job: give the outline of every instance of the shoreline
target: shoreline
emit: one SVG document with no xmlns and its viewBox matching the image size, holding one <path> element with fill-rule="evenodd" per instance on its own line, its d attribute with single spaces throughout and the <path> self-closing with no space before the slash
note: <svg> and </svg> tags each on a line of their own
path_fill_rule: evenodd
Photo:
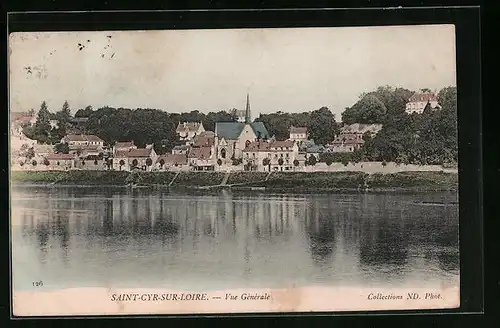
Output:
<svg viewBox="0 0 500 328">
<path fill-rule="evenodd" d="M 226 172 L 168 172 L 83 171 L 16 171 L 11 173 L 10 180 L 12 186 L 32 186 L 89 187 L 124 188 L 135 190 L 160 189 L 171 191 L 205 192 L 226 190 L 233 191 L 266 192 L 297 192 L 304 193 L 347 192 L 404 192 L 427 191 L 458 191 L 458 173 L 450 173 L 431 171 L 421 171 L 390 173 L 376 173 L 370 174 L 359 172 L 289 172 L 285 173 L 274 172 L 268 176 L 268 172 L 231 172 L 225 184 L 223 182 Z"/>
</svg>

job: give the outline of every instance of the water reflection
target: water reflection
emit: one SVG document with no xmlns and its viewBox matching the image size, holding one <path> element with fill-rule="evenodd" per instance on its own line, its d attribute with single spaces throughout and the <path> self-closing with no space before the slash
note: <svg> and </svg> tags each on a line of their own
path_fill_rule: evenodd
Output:
<svg viewBox="0 0 500 328">
<path fill-rule="evenodd" d="M 135 190 L 100 188 L 35 187 L 13 189 L 13 264 L 28 270 L 43 265 L 48 276 L 65 276 L 67 281 L 57 283 L 77 285 L 86 282 L 100 286 L 111 281 L 135 284 L 152 283 L 191 283 L 205 281 L 212 283 L 246 285 L 254 283 L 273 285 L 287 283 L 370 284 L 375 281 L 390 283 L 408 283 L 411 279 L 436 282 L 458 276 L 458 206 L 417 206 L 411 200 L 437 196 L 429 195 L 367 195 L 355 194 L 315 195 L 275 195 L 220 192 L 208 195 L 191 195 Z M 19 258 L 21 251 L 32 259 L 28 262 Z M 439 196 L 452 199 L 455 194 Z"/>
</svg>

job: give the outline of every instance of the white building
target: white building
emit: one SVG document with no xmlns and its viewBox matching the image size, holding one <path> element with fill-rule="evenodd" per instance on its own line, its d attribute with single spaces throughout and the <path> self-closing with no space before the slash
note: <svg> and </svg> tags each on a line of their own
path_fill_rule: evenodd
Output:
<svg viewBox="0 0 500 328">
<path fill-rule="evenodd" d="M 250 143 L 243 151 L 243 162 L 245 165 L 246 170 L 259 171 L 292 171 L 296 169 L 300 164 L 299 157 L 299 150 L 297 142 L 291 140 L 281 141 L 272 141 L 270 142 L 261 140 Z"/>
<path fill-rule="evenodd" d="M 308 131 L 306 127 L 293 127 L 293 125 L 290 129 L 290 135 L 289 140 L 295 141 L 299 143 L 305 142 L 308 138 Z"/>
<path fill-rule="evenodd" d="M 434 93 L 428 92 L 422 93 L 416 93 L 410 97 L 406 105 L 405 111 L 409 114 L 416 113 L 420 114 L 424 112 L 425 107 L 429 104 L 431 108 L 435 110 L 441 108 L 438 102 L 438 99 Z"/>
<path fill-rule="evenodd" d="M 179 136 L 180 140 L 185 141 L 191 141 L 195 136 L 200 134 L 205 131 L 202 122 L 180 122 L 176 128 L 176 132 Z"/>
<path fill-rule="evenodd" d="M 78 135 L 74 135 L 70 134 L 61 139 L 61 143 L 66 143 L 69 147 L 69 153 L 72 154 L 82 153 L 85 151 L 88 153 L 96 153 L 98 154 L 103 151 L 104 141 L 100 138 L 94 135 L 84 135 L 82 134 Z"/>
</svg>

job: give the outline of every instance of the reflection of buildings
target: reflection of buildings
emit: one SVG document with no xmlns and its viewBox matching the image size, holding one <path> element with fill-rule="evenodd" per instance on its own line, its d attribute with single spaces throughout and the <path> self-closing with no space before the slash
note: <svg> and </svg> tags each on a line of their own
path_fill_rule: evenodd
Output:
<svg viewBox="0 0 500 328">
<path fill-rule="evenodd" d="M 356 283 L 377 275 L 385 279 L 390 270 L 401 277 L 418 265 L 426 269 L 452 271 L 458 270 L 458 240 L 456 208 L 432 207 L 409 208 L 396 197 L 381 195 L 311 195 L 307 196 L 281 195 L 232 194 L 226 191 L 211 195 L 188 195 L 137 190 L 111 189 L 55 188 L 38 187 L 20 197 L 28 199 L 13 205 L 13 217 L 17 218 L 21 238 L 38 250 L 36 260 L 46 264 L 61 258 L 81 270 L 85 263 L 101 263 L 100 271 L 126 275 L 128 265 L 147 268 L 152 276 L 159 274 L 177 275 L 181 278 L 194 281 L 217 279 L 225 281 L 233 279 L 262 281 L 279 273 L 279 278 L 289 282 L 301 276 L 304 280 L 317 278 L 332 281 L 346 279 Z"/>
</svg>

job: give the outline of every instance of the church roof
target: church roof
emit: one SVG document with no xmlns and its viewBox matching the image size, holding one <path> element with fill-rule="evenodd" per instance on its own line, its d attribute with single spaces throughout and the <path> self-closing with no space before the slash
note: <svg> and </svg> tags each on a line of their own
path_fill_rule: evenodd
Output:
<svg viewBox="0 0 500 328">
<path fill-rule="evenodd" d="M 230 140 L 236 140 L 240 135 L 242 131 L 246 125 L 246 123 L 234 122 L 217 122 L 216 124 L 215 133 L 218 138 L 222 138 Z M 258 137 L 259 133 L 261 138 L 270 138 L 269 134 L 263 122 L 254 122 L 249 124 L 252 128 L 254 132 Z"/>
</svg>

